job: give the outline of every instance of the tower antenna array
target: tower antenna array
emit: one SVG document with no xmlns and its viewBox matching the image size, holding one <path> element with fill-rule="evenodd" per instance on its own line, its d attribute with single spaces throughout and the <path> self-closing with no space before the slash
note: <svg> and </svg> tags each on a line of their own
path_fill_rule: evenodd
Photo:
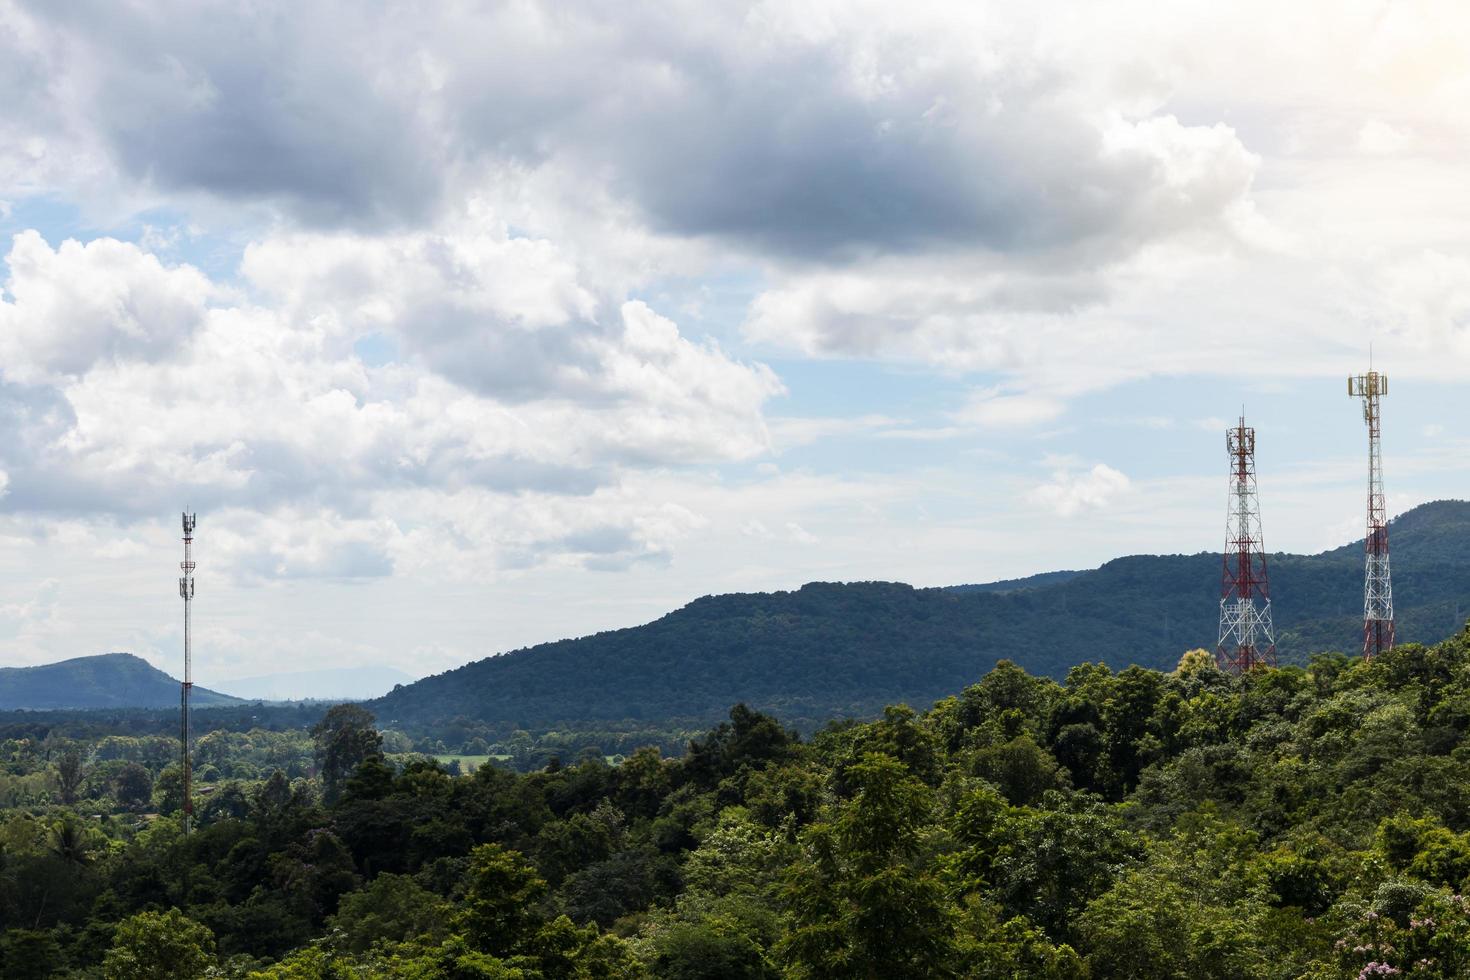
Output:
<svg viewBox="0 0 1470 980">
<path fill-rule="evenodd" d="M 1275 667 L 1276 663 L 1273 622 L 1256 481 L 1254 428 L 1246 427 L 1243 414 L 1237 426 L 1226 431 L 1226 444 L 1230 465 L 1230 488 L 1222 576 L 1217 658 L 1222 669 L 1241 674 L 1258 665 Z"/>
<path fill-rule="evenodd" d="M 191 785 L 190 732 L 190 697 L 192 686 L 192 624 L 191 607 L 195 592 L 194 579 L 195 562 L 192 557 L 193 534 L 197 515 L 184 512 L 182 516 L 184 559 L 180 566 L 183 573 L 179 580 L 179 592 L 184 604 L 184 671 L 181 689 L 181 745 L 183 830 L 186 835 L 192 830 L 193 805 Z"/>
<path fill-rule="evenodd" d="M 1363 416 L 1369 432 L 1369 471 L 1365 559 L 1363 655 L 1370 658 L 1393 648 L 1395 631 L 1390 570 L 1386 507 L 1382 481 L 1380 442 L 1380 398 L 1388 394 L 1387 376 L 1370 369 L 1370 371 L 1364 375 L 1353 376 L 1348 379 L 1348 394 L 1362 400 Z"/>
</svg>

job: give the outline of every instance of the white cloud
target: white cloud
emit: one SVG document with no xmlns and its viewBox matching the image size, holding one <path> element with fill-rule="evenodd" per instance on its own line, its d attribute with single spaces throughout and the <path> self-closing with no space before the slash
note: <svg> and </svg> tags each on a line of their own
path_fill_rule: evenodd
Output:
<svg viewBox="0 0 1470 980">
<path fill-rule="evenodd" d="M 448 540 L 479 563 L 476 576 L 563 559 L 598 568 L 668 558 L 673 544 L 703 519 L 672 502 L 618 497 L 618 485 L 637 468 L 746 460 L 770 451 L 761 407 L 782 385 L 768 367 L 735 361 L 712 342 L 693 342 L 644 303 L 595 298 L 557 248 L 497 229 L 454 230 L 370 240 L 344 234 L 266 239 L 248 251 L 244 267 L 257 302 L 248 302 L 187 266 L 166 267 L 137 246 L 106 239 L 51 248 L 33 232 L 18 236 L 10 257 L 9 298 L 0 307 L 0 406 L 17 424 L 0 448 L 13 512 L 117 514 L 129 520 L 156 512 L 159 501 L 180 497 L 212 514 L 234 572 L 246 579 L 382 577 L 413 556 L 424 526 L 455 526 Z M 351 353 L 357 338 L 374 333 L 392 336 L 402 355 L 386 365 L 370 367 Z M 555 335 L 544 348 L 521 340 L 535 335 Z M 494 513 L 493 525 L 470 517 Z"/>
<path fill-rule="evenodd" d="M 892 434 L 889 427 L 899 424 L 899 420 L 878 413 L 858 416 L 800 417 L 774 417 L 767 420 L 775 446 L 781 452 L 827 439 L 871 433 L 880 436 Z"/>
<path fill-rule="evenodd" d="M 164 267 L 156 258 L 129 244 L 103 239 L 85 245 L 68 240 L 54 250 L 33 230 L 16 235 L 6 259 L 11 274 L 5 285 L 9 300 L 0 299 L 0 363 L 7 378 L 23 382 L 51 381 L 84 373 L 98 360 L 161 359 L 202 326 L 212 287 L 203 275 L 188 266 Z"/>
<path fill-rule="evenodd" d="M 98 6 L 82 18 L 46 5 L 7 5 L 3 45 L 14 71 L 0 74 L 0 93 L 23 108 L 11 124 L 15 144 L 40 144 L 51 180 L 74 181 L 99 169 L 65 161 L 100 159 L 115 184 L 145 185 L 152 194 L 197 195 L 275 209 L 307 224 L 363 228 L 423 224 L 486 174 L 566 167 L 578 183 L 610 187 L 633 218 L 680 236 L 712 236 L 776 254 L 838 256 L 979 242 L 998 251 L 1123 249 L 1207 220 L 1239 195 L 1252 167 L 1225 125 L 1187 126 L 1159 108 L 1165 87 L 1084 52 L 1074 29 L 1109 27 L 1128 18 L 1015 16 L 1010 6 L 922 4 L 741 3 L 672 15 L 664 3 L 637 3 L 556 11 L 534 4 L 370 11 L 329 0 L 202 11 L 194 5 L 162 0 L 147 7 Z"/>
<path fill-rule="evenodd" d="M 1460 53 L 1470 37 L 1470 17 L 1439 4 L 1405 4 L 1381 15 L 1373 8 L 1298 8 L 1291 13 L 1249 5 L 1220 10 L 1188 4 L 1165 10 L 1041 12 L 1046 38 L 1072 58 L 1072 77 L 1095 78 L 1087 99 L 1097 121 L 1136 96 L 1112 140 L 1158 153 L 1153 186 L 1181 188 L 1177 207 L 1199 206 L 1190 219 L 1158 219 L 1150 236 L 1109 225 L 1105 248 L 1007 253 L 987 247 L 934 249 L 920 257 L 877 252 L 838 266 L 780 266 L 750 310 L 745 331 L 753 342 L 817 357 L 853 357 L 912 364 L 943 373 L 997 373 L 1008 393 L 1059 402 L 1146 378 L 1198 374 L 1336 376 L 1376 337 L 1401 374 L 1448 378 L 1466 355 L 1461 265 L 1470 260 L 1460 232 L 1470 212 L 1459 163 L 1470 148 L 1469 72 Z M 1231 130 L 1183 124 L 1226 119 Z M 1126 66 L 1111 57 L 1128 51 Z"/>
<path fill-rule="evenodd" d="M 779 534 L 771 529 L 763 520 L 752 518 L 745 521 L 739 528 L 739 533 L 744 537 L 770 541 L 792 542 L 803 545 L 817 544 L 821 541 L 795 521 L 786 521 L 783 527 L 783 533 Z"/>
<path fill-rule="evenodd" d="M 1061 415 L 1065 406 L 1057 399 L 1039 395 L 1012 394 L 993 387 L 973 392 L 965 406 L 952 416 L 958 421 L 987 428 L 1026 428 L 1053 421 Z"/>
<path fill-rule="evenodd" d="M 1052 481 L 1037 486 L 1031 493 L 1031 501 L 1063 517 L 1071 517 L 1085 510 L 1103 509 L 1130 487 L 1128 476 L 1100 462 L 1085 472 L 1062 470 L 1055 471 Z"/>
<path fill-rule="evenodd" d="M 945 372 L 997 372 L 1017 395 L 1058 401 L 1152 375 L 1242 369 L 1264 341 L 1282 348 L 1269 371 L 1332 370 L 1299 350 L 1365 335 L 1393 314 L 1369 287 L 1393 242 L 1371 217 L 1346 230 L 1342 218 L 1374 200 L 1391 216 L 1410 192 L 1444 213 L 1441 190 L 1417 173 L 1383 173 L 1383 188 L 1362 186 L 1349 149 L 1390 147 L 1405 166 L 1441 160 L 1450 189 L 1470 133 L 1461 43 L 1470 39 L 1470 18 L 1409 4 L 1380 17 L 1368 9 L 1182 6 L 1178 8 L 915 4 L 748 3 L 683 18 L 641 3 L 548 16 L 536 3 L 349 16 L 328 2 L 204 15 L 186 3 L 100 10 L 85 20 L 24 3 L 4 9 L 10 69 L 0 74 L 17 146 L 40 142 L 75 164 L 13 170 L 11 185 L 186 203 L 288 227 L 375 229 L 373 236 L 297 232 L 262 241 L 245 263 L 251 281 L 286 305 L 324 301 L 357 332 L 379 321 L 436 372 L 498 396 L 575 376 L 586 326 L 614 332 L 630 287 L 675 268 L 694 274 L 731 257 L 761 265 L 767 284 L 744 325 L 748 339 L 808 355 L 909 361 Z M 1396 143 L 1430 121 L 1437 139 Z M 489 318 L 505 327 L 492 333 L 462 327 Z M 1274 168 L 1268 186 L 1254 185 L 1264 158 Z"/>
<path fill-rule="evenodd" d="M 801 525 L 794 521 L 786 522 L 785 528 L 790 539 L 796 543 L 809 545 L 819 543 L 820 539 L 803 528 Z"/>
<path fill-rule="evenodd" d="M 1424 249 L 1417 254 L 1402 256 L 1379 271 L 1374 280 L 1381 296 L 1380 308 L 1390 335 L 1412 353 L 1421 355 L 1463 357 L 1470 356 L 1470 254 L 1449 254 L 1438 249 Z"/>
<path fill-rule="evenodd" d="M 13 647 L 29 650 L 69 631 L 69 622 L 60 612 L 62 584 L 57 578 L 47 578 L 32 586 L 31 596 L 23 601 L 0 605 L 0 636 L 8 639 Z"/>
<path fill-rule="evenodd" d="M 769 538 L 771 533 L 768 527 L 760 520 L 753 518 L 746 521 L 741 525 L 740 532 L 743 536 L 759 538 Z"/>
<path fill-rule="evenodd" d="M 1409 135 L 1401 130 L 1380 120 L 1373 119 L 1364 123 L 1357 136 L 1357 149 L 1363 154 L 1377 156 L 1385 156 L 1399 153 L 1409 145 L 1410 139 Z"/>
<path fill-rule="evenodd" d="M 608 440 L 634 456 L 668 459 L 750 458 L 769 450 L 769 441 L 758 408 L 768 398 L 784 390 L 774 373 L 763 365 L 747 366 L 730 361 L 716 345 L 696 345 L 681 337 L 676 325 L 637 300 L 621 305 L 622 336 L 614 341 L 600 338 L 591 343 L 601 359 L 603 391 L 630 404 L 623 426 L 608 434 Z"/>
<path fill-rule="evenodd" d="M 375 331 L 389 333 L 409 359 L 477 394 L 506 404 L 558 399 L 604 404 L 622 420 L 589 433 L 561 428 L 554 433 L 558 440 L 595 434 L 603 443 L 592 455 L 698 460 L 750 457 L 769 448 L 759 404 L 783 389 L 769 368 L 734 362 L 715 345 L 689 342 L 675 324 L 638 301 L 623 302 L 584 287 L 572 258 L 548 240 L 515 237 L 479 202 L 471 202 L 466 215 L 448 222 L 444 230 L 376 238 L 347 235 L 296 235 L 250 247 L 242 269 L 254 285 L 278 301 L 295 320 L 324 324 L 338 336 L 339 347 Z"/>
<path fill-rule="evenodd" d="M 231 576 L 247 582 L 305 578 L 357 579 L 387 576 L 393 572 L 392 552 L 403 533 L 393 521 L 386 518 L 353 519 L 319 511 L 282 507 L 265 514 L 229 509 L 210 514 L 208 530 L 216 563 Z"/>
</svg>

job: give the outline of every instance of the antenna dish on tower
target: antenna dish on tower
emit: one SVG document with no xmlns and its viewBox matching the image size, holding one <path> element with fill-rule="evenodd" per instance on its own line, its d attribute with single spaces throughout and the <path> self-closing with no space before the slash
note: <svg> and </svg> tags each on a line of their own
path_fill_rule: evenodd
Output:
<svg viewBox="0 0 1470 980">
<path fill-rule="evenodd" d="M 186 835 L 192 830 L 193 815 L 192 780 L 190 746 L 190 698 L 192 686 L 192 626 L 191 605 L 195 594 L 194 577 L 195 563 L 192 558 L 192 542 L 197 516 L 185 511 L 182 515 L 184 559 L 180 566 L 183 573 L 179 580 L 179 593 L 184 603 L 184 671 L 181 689 L 181 746 L 183 831 Z"/>
<path fill-rule="evenodd" d="M 1348 395 L 1362 400 L 1363 417 L 1369 433 L 1369 469 L 1365 553 L 1363 656 L 1370 658 L 1393 648 L 1395 629 L 1391 582 L 1385 494 L 1383 490 L 1380 439 L 1380 398 L 1388 394 L 1387 376 L 1371 369 L 1367 374 L 1348 377 Z"/>
<path fill-rule="evenodd" d="M 1217 659 L 1222 669 L 1242 674 L 1255 666 L 1276 666 L 1273 620 L 1256 482 L 1254 429 L 1245 426 L 1243 411 L 1238 425 L 1226 431 L 1226 447 L 1230 462 L 1230 487 L 1221 589 L 1219 638 L 1217 644 Z"/>
</svg>

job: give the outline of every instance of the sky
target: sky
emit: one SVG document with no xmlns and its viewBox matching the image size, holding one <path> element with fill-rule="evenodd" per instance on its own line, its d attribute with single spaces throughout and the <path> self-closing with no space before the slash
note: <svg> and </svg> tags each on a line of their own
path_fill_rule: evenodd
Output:
<svg viewBox="0 0 1470 980">
<path fill-rule="evenodd" d="M 1367 436 L 1344 379 L 1373 365 L 1392 381 L 1382 412 L 1389 512 L 1470 493 L 1470 14 L 1456 2 L 1153 3 L 613 2 L 0 2 L 0 615 L 0 664 L 23 665 L 122 649 L 181 672 L 180 510 L 197 510 L 196 682 L 371 663 L 421 676 L 536 642 L 647 622 L 704 594 L 794 588 L 807 581 L 896 580 L 925 586 L 996 580 L 1138 554 L 1214 551 L 1223 543 L 1227 484 L 1224 429 L 1243 413 L 1255 428 L 1266 547 L 1315 553 L 1362 536 Z"/>
</svg>

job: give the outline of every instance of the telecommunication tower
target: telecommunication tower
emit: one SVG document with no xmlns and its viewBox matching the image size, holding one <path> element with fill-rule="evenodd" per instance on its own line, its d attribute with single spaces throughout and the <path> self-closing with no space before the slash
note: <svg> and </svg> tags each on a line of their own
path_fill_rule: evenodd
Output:
<svg viewBox="0 0 1470 980">
<path fill-rule="evenodd" d="M 1387 377 L 1371 368 L 1368 374 L 1348 377 L 1348 394 L 1362 400 L 1363 416 L 1369 432 L 1369 470 L 1365 567 L 1363 655 L 1370 658 L 1393 648 L 1395 632 L 1390 570 L 1386 507 L 1382 481 L 1380 445 L 1380 398 L 1388 394 Z"/>
<path fill-rule="evenodd" d="M 183 830 L 186 835 L 192 830 L 193 804 L 191 782 L 190 738 L 190 697 L 192 685 L 192 630 L 191 607 L 195 592 L 194 581 L 195 563 L 192 558 L 192 544 L 197 515 L 184 512 L 182 516 L 184 559 L 180 566 L 183 573 L 179 580 L 179 592 L 184 604 L 184 671 L 181 692 L 181 742 Z"/>
<path fill-rule="evenodd" d="M 1241 674 L 1256 666 L 1276 666 L 1273 622 L 1256 481 L 1254 429 L 1246 426 L 1242 416 L 1237 426 L 1226 431 L 1226 444 L 1230 465 L 1230 486 L 1225 547 L 1223 561 L 1217 658 L 1222 669 Z"/>
</svg>

